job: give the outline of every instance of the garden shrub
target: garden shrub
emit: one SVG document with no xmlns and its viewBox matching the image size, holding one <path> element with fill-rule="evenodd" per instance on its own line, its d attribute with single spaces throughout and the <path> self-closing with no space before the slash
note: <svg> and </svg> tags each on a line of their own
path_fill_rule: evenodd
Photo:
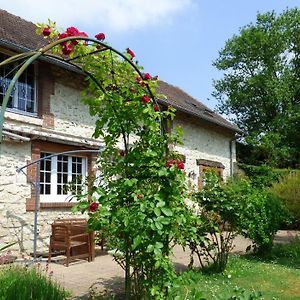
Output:
<svg viewBox="0 0 300 300">
<path fill-rule="evenodd" d="M 298 226 L 300 225 L 300 172 L 292 172 L 287 176 L 282 178 L 279 182 L 273 183 L 269 191 L 275 196 L 281 199 L 286 206 L 292 217 L 295 225 Z"/>
<path fill-rule="evenodd" d="M 254 251 L 260 254 L 264 254 L 272 248 L 274 236 L 282 223 L 287 217 L 286 211 L 278 198 L 267 192 L 252 186 L 248 180 L 244 179 L 229 180 L 227 183 L 220 182 L 216 174 L 208 172 L 205 176 L 205 184 L 202 190 L 195 193 L 194 198 L 199 206 L 197 230 L 196 234 L 190 237 L 189 245 L 192 252 L 197 254 L 200 264 L 203 270 L 217 272 L 223 272 L 226 267 L 229 252 L 232 248 L 232 243 L 234 238 L 238 233 L 252 240 L 254 244 Z M 193 262 L 191 255 L 191 266 Z"/>
<path fill-rule="evenodd" d="M 232 242 L 237 233 L 237 228 L 239 217 L 239 203 L 232 201 L 232 198 L 228 197 L 225 189 L 218 176 L 212 172 L 206 173 L 204 178 L 205 184 L 202 190 L 194 194 L 194 199 L 200 208 L 198 213 L 199 221 L 196 234 L 189 242 L 189 246 L 192 252 L 190 266 L 193 262 L 192 258 L 193 253 L 197 254 L 201 266 L 203 270 L 211 272 L 224 272 L 227 263 L 229 252 L 232 248 Z"/>
<path fill-rule="evenodd" d="M 71 294 L 62 288 L 48 276 L 39 268 L 23 266 L 12 266 L 8 267 L 4 267 L 0 269 L 0 300 L 26 300 L 30 299 L 43 300 L 58 300 L 67 299 Z"/>
<path fill-rule="evenodd" d="M 258 253 L 264 254 L 272 248 L 274 236 L 282 224 L 287 218 L 287 214 L 280 200 L 268 192 L 252 186 L 248 180 L 244 179 L 237 179 L 229 182 L 225 187 L 227 196 L 231 198 L 233 203 L 239 204 L 238 211 L 239 209 L 238 231 L 244 236 L 252 240 L 254 244 L 254 250 Z"/>
<path fill-rule="evenodd" d="M 258 166 L 243 164 L 239 164 L 238 166 L 244 171 L 246 175 L 249 179 L 254 187 L 261 188 L 263 188 L 271 186 L 274 182 L 278 182 L 281 178 L 290 173 L 290 169 L 275 169 L 271 167 L 266 165 Z"/>
</svg>

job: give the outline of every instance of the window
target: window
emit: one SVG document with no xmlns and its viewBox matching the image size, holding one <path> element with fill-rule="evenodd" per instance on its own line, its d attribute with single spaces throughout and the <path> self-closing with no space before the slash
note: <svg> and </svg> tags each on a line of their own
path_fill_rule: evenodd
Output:
<svg viewBox="0 0 300 300">
<path fill-rule="evenodd" d="M 19 78 L 14 87 L 9 99 L 7 107 L 8 108 L 14 111 L 23 112 L 31 114 L 36 114 L 37 110 L 36 99 L 36 90 L 35 69 L 35 65 L 29 65 Z M 17 69 L 18 69 L 16 64 L 9 64 L 0 68 L 0 103 L 1 105 L 5 94 L 12 79 Z M 0 61 L 5 60 L 9 56 L 0 53 Z"/>
<path fill-rule="evenodd" d="M 86 178 L 87 172 L 87 159 L 83 157 L 79 157 L 63 155 L 58 155 L 42 160 L 40 164 L 40 194 L 41 202 L 57 202 L 70 200 L 71 193 L 79 193 L 82 188 L 82 184 Z M 49 153 L 41 153 L 41 159 L 52 154 Z"/>
<path fill-rule="evenodd" d="M 198 159 L 196 160 L 198 167 L 199 165 L 199 169 L 198 188 L 200 188 L 201 189 L 205 183 L 203 179 L 205 179 L 203 177 L 205 173 L 213 170 L 214 171 L 215 171 L 218 176 L 222 179 L 223 179 L 223 172 L 225 168 L 225 167 L 222 163 L 214 161 L 206 160 L 202 159 Z"/>
</svg>

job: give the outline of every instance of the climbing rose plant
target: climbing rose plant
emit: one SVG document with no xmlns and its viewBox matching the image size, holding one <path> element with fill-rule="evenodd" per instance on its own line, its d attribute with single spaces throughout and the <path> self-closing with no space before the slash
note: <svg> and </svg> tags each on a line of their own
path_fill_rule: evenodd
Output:
<svg viewBox="0 0 300 300">
<path fill-rule="evenodd" d="M 69 59 L 89 75 L 86 79 L 87 87 L 83 93 L 83 102 L 89 106 L 91 116 L 96 117 L 94 137 L 102 140 L 105 146 L 98 159 L 97 164 L 101 174 L 94 182 L 90 183 L 87 197 L 81 197 L 77 209 L 89 214 L 89 224 L 92 229 L 104 232 L 110 248 L 115 249 L 115 260 L 125 269 L 125 287 L 126 299 L 166 299 L 175 275 L 174 267 L 170 260 L 171 249 L 174 244 L 182 242 L 182 232 L 187 230 L 191 214 L 184 201 L 186 191 L 184 169 L 184 162 L 180 160 L 178 154 L 169 150 L 169 146 L 180 142 L 180 133 L 170 135 L 162 126 L 174 117 L 174 110 L 171 106 L 163 110 L 155 100 L 163 95 L 156 95 L 157 77 L 143 72 L 142 67 L 136 64 L 134 51 L 128 48 L 123 54 L 107 49 L 108 44 L 104 44 L 105 33 L 96 34 L 95 39 L 88 39 L 86 34 L 73 27 L 68 28 L 62 32 L 58 31 L 54 22 L 49 21 L 49 24 L 38 24 L 37 32 L 56 45 L 52 50 L 52 54 Z"/>
</svg>

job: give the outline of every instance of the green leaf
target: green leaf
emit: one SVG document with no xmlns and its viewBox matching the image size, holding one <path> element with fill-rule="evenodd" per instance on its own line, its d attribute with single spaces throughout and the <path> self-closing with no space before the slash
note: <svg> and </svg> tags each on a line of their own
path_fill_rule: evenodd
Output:
<svg viewBox="0 0 300 300">
<path fill-rule="evenodd" d="M 160 221 L 163 225 L 167 225 L 170 224 L 170 218 L 162 217 L 160 220 Z"/>
<path fill-rule="evenodd" d="M 163 243 L 159 242 L 156 242 L 155 247 L 159 248 L 159 249 L 163 248 Z"/>
<path fill-rule="evenodd" d="M 165 202 L 164 201 L 160 201 L 156 204 L 157 205 L 155 206 L 160 208 L 165 206 Z"/>
<path fill-rule="evenodd" d="M 159 217 L 161 214 L 161 209 L 157 207 L 155 207 L 154 210 L 155 215 Z"/>
<path fill-rule="evenodd" d="M 147 253 L 149 253 L 153 252 L 154 248 L 155 248 L 154 245 L 150 244 L 150 246 L 149 244 L 146 250 Z"/>
<path fill-rule="evenodd" d="M 173 216 L 173 213 L 171 209 L 166 207 L 162 207 L 161 210 L 165 215 L 171 217 L 169 216 Z"/>
<path fill-rule="evenodd" d="M 132 248 L 133 246 L 133 250 L 134 249 L 138 248 L 136 247 L 140 245 L 142 238 L 141 236 L 138 236 L 134 238 L 133 244 Z"/>
<path fill-rule="evenodd" d="M 162 230 L 163 229 L 163 225 L 159 222 L 157 221 L 156 220 L 155 225 L 158 230 Z"/>
</svg>

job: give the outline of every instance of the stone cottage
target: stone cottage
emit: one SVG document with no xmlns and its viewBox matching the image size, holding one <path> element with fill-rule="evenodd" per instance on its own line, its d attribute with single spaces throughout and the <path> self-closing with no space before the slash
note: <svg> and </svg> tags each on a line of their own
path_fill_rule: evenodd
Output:
<svg viewBox="0 0 300 300">
<path fill-rule="evenodd" d="M 31 252 L 32 247 L 35 198 L 35 187 L 30 183 L 36 181 L 36 164 L 24 169 L 25 174 L 16 172 L 16 168 L 24 166 L 30 162 L 53 153 L 76 150 L 98 150 L 102 142 L 92 138 L 95 120 L 89 116 L 88 108 L 80 102 L 80 91 L 82 86 L 82 75 L 66 64 L 59 64 L 54 61 L 42 59 L 28 68 L 17 83 L 5 114 L 4 131 L 4 139 L 1 144 L 0 161 L 0 245 L 17 240 L 19 250 Z M 235 136 L 238 131 L 236 127 L 180 89 L 164 82 L 160 82 L 160 92 L 166 95 L 168 99 L 160 100 L 161 105 L 173 105 L 177 110 L 173 126 L 181 125 L 184 133 L 184 145 L 177 148 L 185 159 L 187 177 L 196 185 L 201 186 L 203 173 L 209 168 L 214 168 L 225 178 L 233 173 L 233 165 L 236 159 L 235 148 Z M 75 203 L 69 201 L 69 196 L 62 187 L 77 175 L 84 177 L 92 170 L 95 154 L 88 152 L 82 152 L 71 155 L 59 155 L 43 161 L 40 166 L 38 208 L 39 249 L 46 248 L 51 224 L 55 218 L 64 218 L 71 215 L 71 208 Z M 45 44 L 45 40 L 35 34 L 35 25 L 0 9 L 0 62 L 9 56 L 38 48 Z M 4 67 L 0 69 L 0 105 L 8 84 L 10 68 Z"/>
</svg>

